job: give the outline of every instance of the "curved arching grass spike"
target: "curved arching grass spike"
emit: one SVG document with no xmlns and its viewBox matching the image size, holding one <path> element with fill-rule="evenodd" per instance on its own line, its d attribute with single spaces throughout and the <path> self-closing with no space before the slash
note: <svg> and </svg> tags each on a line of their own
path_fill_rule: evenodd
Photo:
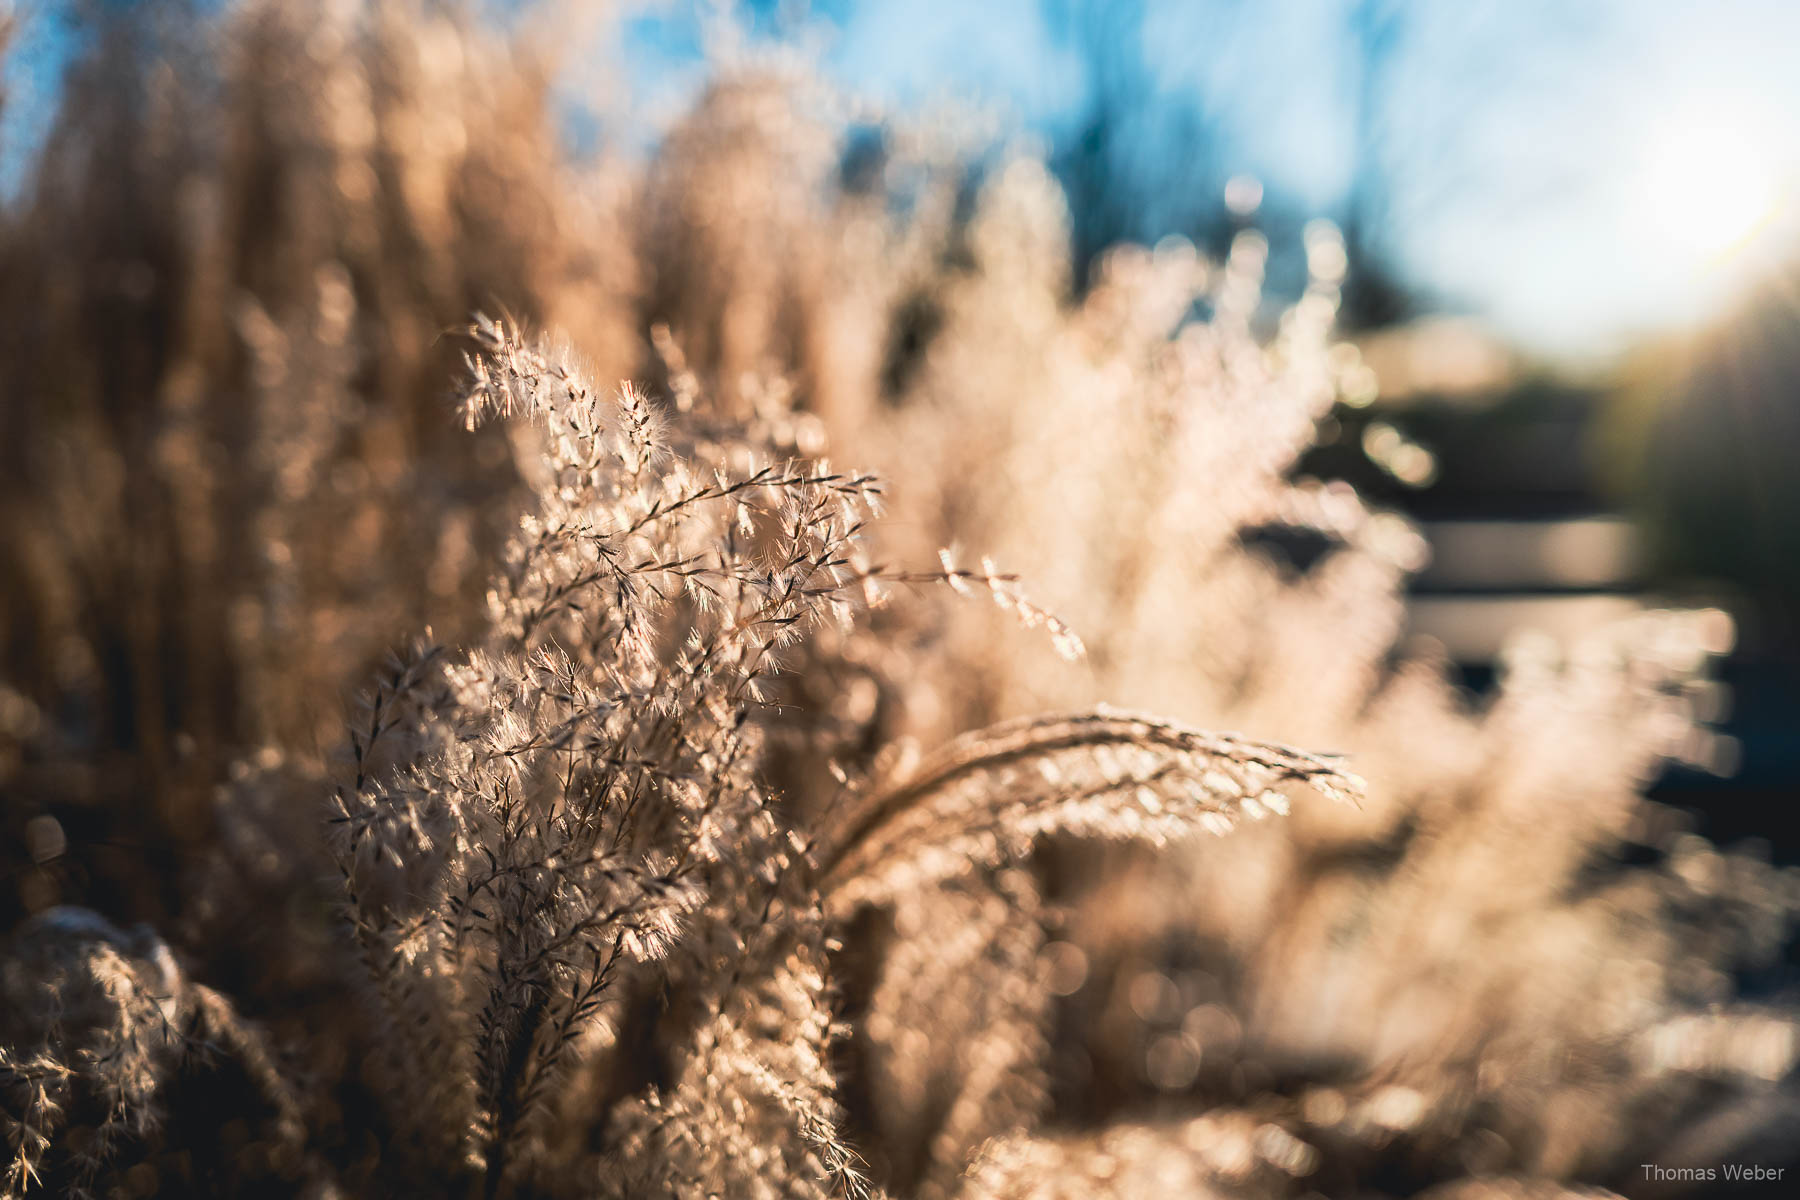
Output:
<svg viewBox="0 0 1800 1200">
<path fill-rule="evenodd" d="M 1284 784 L 1303 784 L 1335 800 L 1360 796 L 1363 781 L 1345 770 L 1339 758 L 1227 734 L 1206 732 L 1144 715 L 1103 710 L 1012 721 L 954 739 L 906 782 L 870 801 L 837 838 L 827 837 L 815 861 L 821 891 L 833 908 L 879 898 L 901 884 L 921 885 L 954 876 L 976 863 L 997 860 L 1043 833 L 1062 830 L 1098 836 L 1163 838 L 1196 829 L 1223 831 L 1238 818 L 1285 810 Z"/>
</svg>

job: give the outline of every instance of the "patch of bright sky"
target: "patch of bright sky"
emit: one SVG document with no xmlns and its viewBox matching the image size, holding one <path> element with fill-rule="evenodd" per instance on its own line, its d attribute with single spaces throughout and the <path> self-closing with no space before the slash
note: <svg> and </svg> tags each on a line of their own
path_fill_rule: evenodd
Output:
<svg viewBox="0 0 1800 1200">
<path fill-rule="evenodd" d="M 37 12 L 24 12 L 13 42 L 0 62 L 0 78 L 4 78 L 4 104 L 0 108 L 0 200 L 13 200 L 27 173 L 27 166 L 40 147 L 54 117 L 56 85 L 68 63 L 75 40 L 61 11 L 42 5 Z"/>
<path fill-rule="evenodd" d="M 982 6 L 951 0 L 920 0 L 912 4 L 861 6 L 849 13 L 827 55 L 832 70 L 877 103 L 900 105 L 930 104 L 948 95 L 963 94 L 986 109 L 1005 112 L 1036 126 L 1053 125 L 1080 103 L 1082 66 L 1071 48 L 1059 44 L 1045 20 L 1041 0 L 994 0 Z"/>
<path fill-rule="evenodd" d="M 1197 94 L 1205 107 L 1221 119 L 1223 174 L 1255 176 L 1311 211 L 1328 211 L 1340 202 L 1352 176 L 1354 150 L 1345 105 L 1343 0 L 1286 0 L 1269 5 L 1153 3 L 1146 14 L 1143 42 L 1144 63 L 1164 94 L 1174 98 L 1185 91 Z"/>
<path fill-rule="evenodd" d="M 1400 41 L 1377 93 L 1383 242 L 1406 276 L 1449 303 L 1475 310 L 1532 348 L 1557 357 L 1598 359 L 1647 333 L 1706 318 L 1762 272 L 1800 251 L 1793 184 L 1800 178 L 1800 75 L 1792 68 L 1792 48 L 1800 44 L 1800 6 L 1775 0 L 1719 0 L 1704 6 L 1669 0 L 1611 0 L 1572 6 L 1553 0 L 1482 0 L 1436 3 L 1404 3 Z M 1356 168 L 1355 92 L 1361 67 L 1349 34 L 1352 0 L 1147 0 L 1142 57 L 1162 96 L 1198 104 L 1216 133 L 1221 174 L 1250 173 L 1295 204 L 1323 213 L 1340 212 Z M 1088 85 L 1081 56 L 1042 0 L 910 0 L 906 3 L 834 4 L 825 15 L 838 27 L 824 54 L 825 67 L 853 89 L 900 105 L 953 93 L 1010 112 L 1051 137 L 1066 133 Z M 1192 146 L 1170 145 L 1170 157 L 1194 153 Z"/>
<path fill-rule="evenodd" d="M 1800 45 L 1800 6 L 1742 0 L 1702 5 L 1617 1 L 1586 13 L 1590 25 L 1547 37 L 1527 27 L 1510 36 L 1433 51 L 1412 103 L 1424 107 L 1434 95 L 1459 136 L 1452 147 L 1404 172 L 1394 246 L 1410 276 L 1472 302 L 1503 328 L 1548 354 L 1592 360 L 1624 348 L 1637 336 L 1711 317 L 1762 275 L 1782 268 L 1800 252 L 1792 185 L 1800 178 L 1800 81 L 1791 68 L 1791 46 Z M 1472 58 L 1485 54 L 1504 65 L 1502 79 L 1459 101 L 1457 79 Z"/>
</svg>

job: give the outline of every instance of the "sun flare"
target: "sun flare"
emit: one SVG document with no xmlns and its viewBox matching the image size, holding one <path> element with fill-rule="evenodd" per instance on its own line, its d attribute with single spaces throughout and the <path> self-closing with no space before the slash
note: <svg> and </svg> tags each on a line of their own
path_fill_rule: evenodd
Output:
<svg viewBox="0 0 1800 1200">
<path fill-rule="evenodd" d="M 1753 128 L 1736 114 L 1713 112 L 1688 115 L 1663 128 L 1650 147 L 1644 165 L 1640 193 L 1645 230 L 1652 252 L 1665 257 L 1670 267 L 1689 277 L 1706 276 L 1732 264 L 1774 223 L 1782 208 L 1783 196 L 1770 144 L 1758 139 Z"/>
</svg>

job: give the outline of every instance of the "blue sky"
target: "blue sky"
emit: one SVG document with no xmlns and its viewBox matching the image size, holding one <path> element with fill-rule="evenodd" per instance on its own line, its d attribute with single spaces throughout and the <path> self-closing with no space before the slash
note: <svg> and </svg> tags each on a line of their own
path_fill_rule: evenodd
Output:
<svg viewBox="0 0 1800 1200">
<path fill-rule="evenodd" d="M 1756 275 L 1800 250 L 1793 211 L 1800 174 L 1800 4 L 1761 0 L 1395 0 L 1401 32 L 1371 103 L 1380 131 L 1383 243 L 1406 276 L 1454 306 L 1481 314 L 1531 348 L 1550 355 L 1594 359 L 1643 334 L 1705 318 Z M 1359 57 L 1349 31 L 1365 0 L 1147 0 L 1135 47 L 1141 95 L 1160 110 L 1204 114 L 1205 145 L 1172 134 L 1145 150 L 1149 164 L 1132 179 L 1150 223 L 1179 224 L 1186 198 L 1162 193 L 1198 178 L 1257 175 L 1276 202 L 1302 214 L 1340 214 L 1355 175 Z M 855 93 L 898 108 L 949 99 L 977 103 L 1055 145 L 1071 137 L 1092 85 L 1091 59 L 1070 13 L 1118 11 L 1112 0 L 817 0 L 739 5 L 760 33 L 804 31 L 827 73 Z M 635 116 L 668 122 L 702 81 L 701 28 L 719 5 L 705 0 L 639 4 L 619 35 L 573 69 L 623 80 Z M 0 126 L 0 182 L 13 181 L 53 108 L 53 78 L 70 45 L 55 16 L 67 0 L 25 0 L 37 13 L 6 69 L 12 95 Z M 1199 155 L 1208 165 L 1199 177 L 1185 168 Z"/>
<path fill-rule="evenodd" d="M 1378 90 L 1386 246 L 1406 275 L 1452 304 L 1481 314 L 1534 350 L 1560 357 L 1597 359 L 1650 333 L 1704 320 L 1766 271 L 1800 254 L 1793 207 L 1800 170 L 1800 4 L 1747 0 L 1688 3 L 1666 0 L 1416 0 L 1392 5 L 1404 29 Z M 1162 105 L 1198 105 L 1213 122 L 1219 174 L 1253 174 L 1290 203 L 1326 216 L 1341 212 L 1355 171 L 1359 59 L 1348 31 L 1356 0 L 1146 0 L 1141 56 Z M 898 106 L 960 96 L 1003 112 L 1053 141 L 1068 137 L 1089 83 L 1081 51 L 1066 34 L 1069 0 L 906 0 L 902 3 L 836 1 L 809 8 L 825 68 L 850 89 Z M 625 43 L 627 71 L 668 83 L 709 6 L 673 3 L 638 19 Z M 794 27 L 793 6 L 750 5 L 760 25 Z M 1196 148 L 1173 143 L 1163 150 L 1173 165 Z"/>
</svg>

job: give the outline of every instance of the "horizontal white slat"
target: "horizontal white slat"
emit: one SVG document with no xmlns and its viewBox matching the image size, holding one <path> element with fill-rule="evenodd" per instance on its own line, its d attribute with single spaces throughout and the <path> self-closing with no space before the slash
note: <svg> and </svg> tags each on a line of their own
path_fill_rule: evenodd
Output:
<svg viewBox="0 0 1800 1200">
<path fill-rule="evenodd" d="M 1444 521 L 1424 524 L 1423 531 L 1432 549 L 1431 561 L 1418 580 L 1425 589 L 1494 588 L 1532 589 L 1537 588 L 1573 589 L 1629 586 L 1637 577 L 1641 566 L 1641 541 L 1632 523 L 1621 518 L 1603 517 L 1556 521 Z"/>
<path fill-rule="evenodd" d="M 1604 595 L 1541 596 L 1525 595 L 1498 595 L 1494 596 L 1415 596 L 1409 603 L 1410 631 L 1440 641 L 1453 661 L 1465 663 L 1492 663 L 1508 640 L 1528 631 L 1546 634 L 1563 643 L 1572 642 L 1601 627 L 1645 610 L 1645 602 L 1630 596 Z"/>
</svg>

